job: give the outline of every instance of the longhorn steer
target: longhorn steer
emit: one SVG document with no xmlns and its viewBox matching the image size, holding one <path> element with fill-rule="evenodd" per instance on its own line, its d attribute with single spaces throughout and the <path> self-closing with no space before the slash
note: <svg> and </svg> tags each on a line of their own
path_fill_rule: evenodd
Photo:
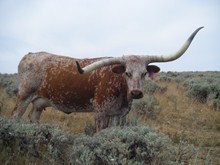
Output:
<svg viewBox="0 0 220 165">
<path fill-rule="evenodd" d="M 88 59 L 78 59 L 50 54 L 45 52 L 31 53 L 25 55 L 19 64 L 18 69 L 19 87 L 16 105 L 13 111 L 13 117 L 22 117 L 27 107 L 32 101 L 33 107 L 29 115 L 30 120 L 33 122 L 38 122 L 43 109 L 47 107 L 53 107 L 68 114 L 74 112 L 95 112 L 96 125 L 97 131 L 98 131 L 109 126 L 109 118 L 114 116 L 121 117 L 125 116 L 130 110 L 133 99 L 139 99 L 143 97 L 143 90 L 144 80 L 146 73 L 150 76 L 154 73 L 159 72 L 159 67 L 149 64 L 153 62 L 166 62 L 175 60 L 181 56 L 186 51 L 194 37 L 202 27 L 200 27 L 194 32 L 180 49 L 174 54 L 167 56 L 146 56 L 132 55 L 120 57 L 107 57 Z"/>
</svg>

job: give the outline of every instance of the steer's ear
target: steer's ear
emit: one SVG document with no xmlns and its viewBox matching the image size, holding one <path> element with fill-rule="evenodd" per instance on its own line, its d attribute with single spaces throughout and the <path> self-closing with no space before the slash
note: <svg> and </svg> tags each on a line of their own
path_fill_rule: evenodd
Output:
<svg viewBox="0 0 220 165">
<path fill-rule="evenodd" d="M 125 72 L 125 66 L 123 65 L 117 65 L 113 67 L 112 70 L 114 73 L 121 74 Z"/>
<path fill-rule="evenodd" d="M 148 65 L 147 68 L 148 73 L 148 77 L 152 77 L 152 79 L 155 75 L 156 72 L 157 74 L 160 70 L 160 68 L 158 66 L 154 65 Z"/>
</svg>

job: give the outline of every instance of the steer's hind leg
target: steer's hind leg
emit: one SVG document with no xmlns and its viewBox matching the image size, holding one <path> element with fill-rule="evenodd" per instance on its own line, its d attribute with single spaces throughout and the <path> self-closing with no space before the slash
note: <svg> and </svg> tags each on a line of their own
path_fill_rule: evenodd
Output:
<svg viewBox="0 0 220 165">
<path fill-rule="evenodd" d="M 14 109 L 12 113 L 13 118 L 21 118 L 25 112 L 27 108 L 31 101 L 32 101 L 33 95 L 25 96 L 18 94 L 16 104 Z"/>
<path fill-rule="evenodd" d="M 35 99 L 33 102 L 32 100 L 33 105 L 32 109 L 28 116 L 31 122 L 38 123 L 39 123 L 40 117 L 43 110 L 47 107 L 49 107 L 49 104 L 47 100 L 42 98 L 39 98 Z"/>
<path fill-rule="evenodd" d="M 43 108 L 37 108 L 37 107 L 33 105 L 32 109 L 28 116 L 31 122 L 35 123 L 39 123 L 39 121 L 41 114 L 43 110 Z"/>
</svg>

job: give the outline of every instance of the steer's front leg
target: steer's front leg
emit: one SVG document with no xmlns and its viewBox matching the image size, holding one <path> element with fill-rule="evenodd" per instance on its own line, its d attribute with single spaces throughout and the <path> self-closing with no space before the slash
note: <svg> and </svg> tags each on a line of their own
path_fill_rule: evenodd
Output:
<svg viewBox="0 0 220 165">
<path fill-rule="evenodd" d="M 97 132 L 98 132 L 102 130 L 103 129 L 107 128 L 109 123 L 109 116 L 107 116 L 105 112 L 99 111 L 94 112 L 96 113 L 95 116 L 96 131 Z"/>
</svg>

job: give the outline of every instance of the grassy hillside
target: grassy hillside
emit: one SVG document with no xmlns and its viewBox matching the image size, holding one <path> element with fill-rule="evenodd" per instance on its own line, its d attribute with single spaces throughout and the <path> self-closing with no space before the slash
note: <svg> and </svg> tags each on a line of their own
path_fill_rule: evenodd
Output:
<svg viewBox="0 0 220 165">
<path fill-rule="evenodd" d="M 183 73 L 171 72 L 165 73 L 161 72 L 154 80 L 146 79 L 145 88 L 145 95 L 143 99 L 135 100 L 131 111 L 128 117 L 128 120 L 132 129 L 132 125 L 136 125 L 149 127 L 155 130 L 156 132 L 168 135 L 176 152 L 172 158 L 172 162 L 180 163 L 182 160 L 186 164 L 220 164 L 220 72 L 181 72 Z M 50 108 L 43 112 L 40 123 L 57 124 L 63 131 L 67 131 L 75 134 L 81 133 L 92 134 L 94 127 L 94 113 L 75 113 L 68 115 Z M 10 114 L 15 104 L 15 95 L 17 91 L 17 85 L 16 74 L 12 75 L 5 75 L 0 75 L 0 116 L 10 118 Z M 28 120 L 27 116 L 29 112 L 25 112 L 24 120 Z M 191 155 L 192 148 L 195 149 L 194 155 Z M 150 163 L 155 162 L 155 160 Z"/>
</svg>

